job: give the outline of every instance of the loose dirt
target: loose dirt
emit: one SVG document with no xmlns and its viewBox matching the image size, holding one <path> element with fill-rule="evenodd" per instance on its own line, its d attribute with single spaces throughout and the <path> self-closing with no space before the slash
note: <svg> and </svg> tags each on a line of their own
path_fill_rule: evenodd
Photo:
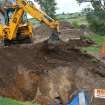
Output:
<svg viewBox="0 0 105 105">
<path fill-rule="evenodd" d="M 47 105 L 49 101 L 49 98 L 53 100 L 56 96 L 61 96 L 65 104 L 67 101 L 67 95 L 79 90 L 83 89 L 89 92 L 89 96 L 93 96 L 93 89 L 96 88 L 105 88 L 105 64 L 90 55 L 87 54 L 80 51 L 79 48 L 81 46 L 86 46 L 90 44 L 89 41 L 85 40 L 78 39 L 74 40 L 70 40 L 69 35 L 68 36 L 68 42 L 62 42 L 57 50 L 53 50 L 53 51 L 47 49 L 45 45 L 47 44 L 45 42 L 35 43 L 31 45 L 20 45 L 12 46 L 0 49 L 0 95 L 12 98 L 19 100 L 36 100 L 42 104 L 40 105 Z M 96 105 L 103 105 L 105 104 L 100 102 L 102 101 L 99 101 L 94 104 Z"/>
</svg>

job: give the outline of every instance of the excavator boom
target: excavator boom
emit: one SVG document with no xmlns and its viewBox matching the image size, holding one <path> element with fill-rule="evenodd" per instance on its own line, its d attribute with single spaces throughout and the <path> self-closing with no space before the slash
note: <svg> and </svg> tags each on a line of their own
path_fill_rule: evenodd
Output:
<svg viewBox="0 0 105 105">
<path fill-rule="evenodd" d="M 59 23 L 50 17 L 45 13 L 39 9 L 34 5 L 30 4 L 31 3 L 25 0 L 16 0 L 16 1 L 19 6 L 19 7 L 23 8 L 25 12 L 29 13 L 32 17 L 45 24 L 52 29 L 56 29 L 54 30 L 59 31 Z"/>
<path fill-rule="evenodd" d="M 59 43 L 59 25 L 58 21 L 55 20 L 48 16 L 46 13 L 39 9 L 33 4 L 26 0 L 16 0 L 16 5 L 10 8 L 16 9 L 15 10 L 11 18 L 9 16 L 9 19 L 7 19 L 8 21 L 7 27 L 0 26 L 0 39 L 4 39 L 4 43 L 6 40 L 6 42 L 10 42 L 10 43 L 14 41 L 23 41 L 23 39 L 30 39 L 32 34 L 32 28 L 30 24 L 25 26 L 26 27 L 22 26 L 20 29 L 19 27 L 23 24 L 22 21 L 24 14 L 24 13 L 28 13 L 29 14 L 34 18 L 38 20 L 39 22 L 43 23 L 51 30 L 51 34 L 49 40 L 48 39 L 48 44 L 53 45 L 58 45 Z M 8 6 L 7 10 L 9 8 Z M 24 29 L 26 30 L 23 30 Z"/>
<path fill-rule="evenodd" d="M 28 13 L 34 18 L 41 22 L 42 23 L 43 23 L 49 27 L 51 29 L 52 33 L 52 34 L 49 39 L 48 42 L 50 44 L 56 45 L 59 44 L 59 25 L 58 21 L 55 20 L 50 17 L 45 13 L 39 9 L 34 5 L 30 4 L 31 3 L 25 0 L 16 0 L 16 2 L 21 9 L 22 7 L 24 11 Z"/>
<path fill-rule="evenodd" d="M 18 8 L 13 15 L 10 22 L 11 23 L 10 26 L 10 32 L 8 38 L 10 40 L 14 39 L 16 36 L 17 31 L 20 23 L 22 19 L 23 13 L 24 15 L 24 10 L 20 8 Z"/>
</svg>

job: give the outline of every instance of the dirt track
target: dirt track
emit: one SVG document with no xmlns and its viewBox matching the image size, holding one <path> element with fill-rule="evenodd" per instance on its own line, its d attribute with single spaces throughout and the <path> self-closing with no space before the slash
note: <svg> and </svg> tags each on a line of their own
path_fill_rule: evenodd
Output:
<svg viewBox="0 0 105 105">
<path fill-rule="evenodd" d="M 3 48 L 0 49 L 0 95 L 14 98 L 20 100 L 31 100 L 38 99 L 36 100 L 42 99 L 39 97 L 47 97 L 46 101 L 48 97 L 53 98 L 60 95 L 65 101 L 67 100 L 67 96 L 68 92 L 70 94 L 75 91 L 82 89 L 84 89 L 88 91 L 90 96 L 91 96 L 94 88 L 105 88 L 105 65 L 91 56 L 87 54 L 81 52 L 78 48 L 83 45 L 87 46 L 87 41 L 77 40 L 73 40 L 65 43 L 62 43 L 57 50 L 58 51 L 50 51 L 46 49 L 44 42 L 38 44 L 30 45 L 20 45 Z M 98 101 L 96 105 L 104 105 L 104 102 L 103 104 Z M 40 100 L 43 104 L 42 100 Z"/>
</svg>

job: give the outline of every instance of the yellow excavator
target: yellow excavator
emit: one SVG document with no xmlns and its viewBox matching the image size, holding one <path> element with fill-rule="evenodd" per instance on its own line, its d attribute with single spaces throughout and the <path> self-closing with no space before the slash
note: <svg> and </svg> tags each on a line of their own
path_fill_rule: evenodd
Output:
<svg viewBox="0 0 105 105">
<path fill-rule="evenodd" d="M 16 5 L 9 6 L 4 8 L 5 10 L 3 11 L 5 11 L 4 15 L 5 19 L 5 25 L 1 24 L 0 25 L 0 41 L 2 41 L 5 46 L 20 43 L 18 44 L 23 43 L 28 43 L 26 42 L 31 43 L 32 41 L 32 33 L 33 35 L 32 28 L 32 24 L 25 18 L 27 17 L 26 13 L 30 14 L 33 18 L 37 19 L 39 22 L 43 23 L 48 26 L 48 28 L 52 29 L 51 30 L 51 34 L 52 33 L 49 38 L 48 43 L 53 45 L 57 45 L 59 42 L 59 22 L 55 20 L 50 17 L 44 12 L 36 7 L 33 3 L 26 0 L 16 0 Z"/>
</svg>

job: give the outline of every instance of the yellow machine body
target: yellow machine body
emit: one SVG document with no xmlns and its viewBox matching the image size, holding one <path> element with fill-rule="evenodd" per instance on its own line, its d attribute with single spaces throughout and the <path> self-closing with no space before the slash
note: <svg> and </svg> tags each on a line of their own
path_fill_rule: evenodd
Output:
<svg viewBox="0 0 105 105">
<path fill-rule="evenodd" d="M 8 25 L 5 25 L 5 26 L 1 24 L 0 27 L 0 40 L 4 40 L 4 42 L 8 42 L 10 43 L 18 41 L 21 42 L 25 43 L 23 42 L 27 39 L 31 39 L 32 37 L 32 24 L 30 22 L 22 23 L 22 18 L 25 12 L 29 14 L 34 18 L 41 22 L 42 23 L 46 24 L 52 31 L 51 40 L 53 40 L 54 42 L 54 40 L 58 41 L 59 39 L 58 35 L 59 33 L 59 23 L 55 20 L 50 17 L 45 13 L 39 9 L 34 5 L 30 4 L 31 3 L 25 0 L 16 0 L 16 5 L 10 8 L 14 8 L 15 10 L 9 21 Z"/>
</svg>

